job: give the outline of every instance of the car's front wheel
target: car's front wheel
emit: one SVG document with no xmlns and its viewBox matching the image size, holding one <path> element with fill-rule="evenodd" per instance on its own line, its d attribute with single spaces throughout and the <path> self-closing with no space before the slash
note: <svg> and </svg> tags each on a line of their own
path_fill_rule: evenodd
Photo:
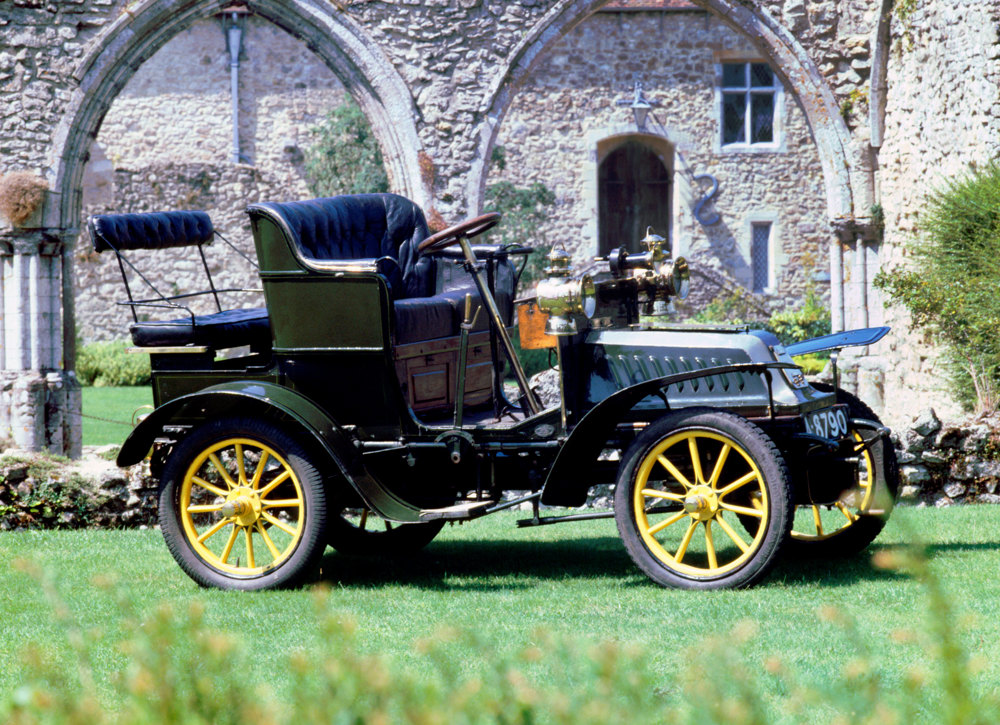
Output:
<svg viewBox="0 0 1000 725">
<path fill-rule="evenodd" d="M 615 492 L 615 516 L 619 531 L 630 557 L 651 579 L 664 586 L 691 589 L 746 587 L 758 582 L 772 566 L 787 536 L 792 522 L 791 486 L 784 460 L 773 442 L 758 426 L 732 413 L 707 408 L 693 408 L 669 414 L 648 426 L 627 449 L 621 465 Z"/>
<path fill-rule="evenodd" d="M 261 589 L 293 586 L 304 582 L 317 571 L 326 543 L 326 494 L 320 474 L 305 449 L 283 430 L 271 423 L 251 418 L 225 418 L 199 426 L 176 447 L 164 466 L 159 495 L 159 520 L 167 546 L 182 569 L 200 585 L 229 589 Z"/>
</svg>

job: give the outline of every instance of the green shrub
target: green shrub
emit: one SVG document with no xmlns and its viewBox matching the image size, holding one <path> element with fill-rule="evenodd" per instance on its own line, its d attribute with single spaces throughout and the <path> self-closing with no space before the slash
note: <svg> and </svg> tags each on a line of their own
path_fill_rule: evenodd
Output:
<svg viewBox="0 0 1000 725">
<path fill-rule="evenodd" d="M 1000 398 L 1000 297 L 997 293 L 997 281 L 1000 277 L 1000 165 L 994 163 L 950 181 L 929 194 L 920 222 L 921 232 L 909 245 L 911 265 L 880 272 L 874 280 L 875 286 L 885 291 L 891 301 L 902 306 L 910 313 L 913 326 L 927 330 L 936 342 L 943 345 L 953 366 L 952 383 L 959 399 L 973 404 L 978 411 L 995 410 Z"/>
<path fill-rule="evenodd" d="M 539 230 L 545 222 L 556 201 L 555 193 L 541 182 L 533 182 L 529 187 L 519 187 L 508 181 L 499 181 L 487 186 L 485 193 L 486 210 L 500 212 L 503 218 L 501 224 L 490 233 L 491 242 L 502 244 L 518 244 L 534 247 L 534 252 L 528 257 L 520 282 L 520 290 L 522 294 L 530 288 L 531 283 L 541 278 L 544 274 L 546 258 L 551 246 L 545 243 L 539 234 Z M 506 156 L 503 147 L 496 146 L 490 160 L 497 171 L 506 168 Z"/>
<path fill-rule="evenodd" d="M 129 343 L 122 340 L 106 342 L 97 342 L 84 345 L 78 349 L 76 367 L 77 378 L 83 386 L 134 386 L 150 384 L 150 364 L 148 355 L 128 353 Z"/>
<path fill-rule="evenodd" d="M 324 122 L 311 130 L 316 140 L 305 152 L 306 161 L 305 166 L 310 191 L 317 196 L 331 196 L 345 194 L 385 192 L 389 190 L 388 177 L 384 167 L 382 154 L 367 119 L 358 104 L 352 99 L 348 98 L 345 103 L 329 112 Z"/>
<path fill-rule="evenodd" d="M 831 332 L 830 312 L 813 289 L 808 289 L 803 303 L 795 309 L 778 312 L 773 314 L 768 321 L 767 328 L 786 344 L 790 344 L 825 335 Z"/>
<path fill-rule="evenodd" d="M 785 345 L 829 334 L 832 329 L 828 310 L 814 289 L 807 289 L 803 302 L 796 308 L 772 313 L 744 288 L 740 287 L 721 293 L 692 318 L 701 323 L 744 325 L 773 332 Z"/>
</svg>

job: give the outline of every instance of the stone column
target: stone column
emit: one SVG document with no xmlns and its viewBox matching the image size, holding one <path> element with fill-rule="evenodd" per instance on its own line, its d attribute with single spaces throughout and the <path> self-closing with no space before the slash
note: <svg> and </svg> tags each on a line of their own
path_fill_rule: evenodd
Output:
<svg viewBox="0 0 1000 725">
<path fill-rule="evenodd" d="M 45 449 L 63 455 L 78 456 L 80 452 L 80 389 L 73 372 L 64 368 L 63 355 L 62 292 L 64 240 L 44 230 L 15 228 L 0 234 L 0 380 L 0 437 L 9 439 L 16 448 L 34 451 Z"/>
</svg>

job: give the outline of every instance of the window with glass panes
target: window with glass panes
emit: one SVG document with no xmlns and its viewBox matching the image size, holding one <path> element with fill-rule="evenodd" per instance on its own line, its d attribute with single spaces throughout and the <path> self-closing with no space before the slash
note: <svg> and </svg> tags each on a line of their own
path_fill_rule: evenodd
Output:
<svg viewBox="0 0 1000 725">
<path fill-rule="evenodd" d="M 773 144 L 776 140 L 775 120 L 780 82 L 768 64 L 756 62 L 722 63 L 722 145 L 738 145 Z"/>
<path fill-rule="evenodd" d="M 770 222 L 753 222 L 751 226 L 751 247 L 750 251 L 752 280 L 752 292 L 764 292 L 770 286 L 770 241 L 772 225 Z"/>
</svg>

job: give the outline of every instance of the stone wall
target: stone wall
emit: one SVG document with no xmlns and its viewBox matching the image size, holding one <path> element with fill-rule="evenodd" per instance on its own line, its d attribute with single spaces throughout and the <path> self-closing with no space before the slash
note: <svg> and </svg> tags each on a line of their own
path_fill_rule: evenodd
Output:
<svg viewBox="0 0 1000 725">
<path fill-rule="evenodd" d="M 256 258 L 244 207 L 255 201 L 280 201 L 309 197 L 303 154 L 312 142 L 312 130 L 331 109 L 342 103 L 346 92 L 333 74 L 303 43 L 272 24 L 251 16 L 246 22 L 240 70 L 240 149 L 246 163 L 233 164 L 229 54 L 220 20 L 202 20 L 178 34 L 137 70 L 110 108 L 95 143 L 84 182 L 84 214 L 197 209 L 208 211 L 218 231 L 252 258 Z M 129 309 L 110 303 L 126 298 L 118 266 L 112 254 L 94 255 L 89 237 L 84 231 L 76 247 L 77 330 L 83 341 L 114 339 L 128 334 Z M 205 276 L 196 250 L 129 255 L 152 283 L 166 294 L 206 289 Z M 260 288 L 252 268 L 219 240 L 206 250 L 216 287 Z M 262 295 L 228 296 L 223 306 L 263 306 Z M 195 312 L 214 311 L 209 297 L 191 302 Z M 133 275 L 133 293 L 138 297 L 153 296 Z"/>
<path fill-rule="evenodd" d="M 667 142 L 667 166 L 673 169 L 673 229 L 656 231 L 671 238 L 675 250 L 704 271 L 722 271 L 740 284 L 750 287 L 750 220 L 770 221 L 776 281 L 773 290 L 782 302 L 797 302 L 806 286 L 818 287 L 821 294 L 828 292 L 827 284 L 817 285 L 814 277 L 828 270 L 827 251 L 832 233 L 826 214 L 822 169 L 810 131 L 794 94 L 786 92 L 778 108 L 778 150 L 720 151 L 719 100 L 716 96 L 716 64 L 724 60 L 762 60 L 752 41 L 710 14 L 697 9 L 678 12 L 601 12 L 585 20 L 550 49 L 519 90 L 497 138 L 506 151 L 506 171 L 491 174 L 490 181 L 502 178 L 521 185 L 539 181 L 557 193 L 556 208 L 534 242 L 564 245 L 583 266 L 598 252 L 598 165 L 605 155 L 601 147 L 613 137 L 637 132 L 630 108 L 616 105 L 616 100 L 631 100 L 633 80 L 642 81 L 644 94 L 654 105 L 642 140 L 653 144 Z M 703 218 L 718 214 L 719 223 L 707 227 L 695 220 L 694 208 L 711 187 L 708 181 L 694 181 L 698 174 L 712 174 L 719 182 L 718 196 L 704 207 Z"/>
<path fill-rule="evenodd" d="M 178 209 L 199 209 L 208 212 L 217 231 L 253 260 L 257 258 L 244 209 L 248 203 L 281 198 L 287 188 L 266 178 L 259 169 L 245 165 L 198 163 L 157 162 L 147 164 L 140 170 L 118 170 L 113 174 L 114 198 L 111 204 L 86 206 L 86 213 L 139 212 Z M 82 341 L 105 340 L 126 337 L 132 318 L 128 308 L 113 303 L 127 299 L 118 264 L 113 253 L 95 254 L 86 234 L 77 247 L 75 284 L 78 335 Z M 193 247 L 167 250 L 130 252 L 127 256 L 160 291 L 167 295 L 209 289 L 198 252 Z M 219 239 L 204 248 L 216 288 L 260 288 L 260 281 L 253 266 Z M 222 296 L 223 308 L 264 306 L 261 293 L 231 294 Z M 130 284 L 135 299 L 155 297 L 154 293 L 129 271 Z M 186 302 L 196 314 L 216 311 L 210 295 Z M 157 310 L 139 308 L 138 312 L 156 320 Z"/>
<path fill-rule="evenodd" d="M 957 0 L 945 3 L 919 3 L 906 28 L 894 20 L 892 52 L 888 64 L 888 91 L 885 118 L 885 141 L 878 152 L 881 201 L 886 217 L 884 267 L 907 263 L 907 246 L 919 233 L 919 217 L 928 193 L 954 176 L 1000 155 L 1000 44 L 996 30 L 1000 24 L 1000 5 L 972 0 Z M 947 391 L 945 366 L 924 332 L 909 330 L 907 317 L 898 309 L 888 308 L 885 322 L 893 326 L 893 332 L 872 351 L 881 354 L 885 365 L 886 418 L 897 426 L 930 404 L 944 417 L 954 417 L 960 410 Z"/>
</svg>

